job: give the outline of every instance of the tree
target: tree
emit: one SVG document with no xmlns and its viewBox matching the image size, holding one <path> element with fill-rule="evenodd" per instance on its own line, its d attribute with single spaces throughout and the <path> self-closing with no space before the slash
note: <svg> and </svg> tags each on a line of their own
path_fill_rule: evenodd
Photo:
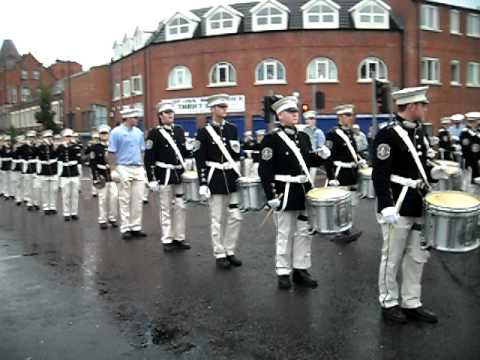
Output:
<svg viewBox="0 0 480 360">
<path fill-rule="evenodd" d="M 45 130 L 49 129 L 56 133 L 59 131 L 58 125 L 54 122 L 55 112 L 51 110 L 51 94 L 49 89 L 43 86 L 40 93 L 40 111 L 36 112 L 35 117 L 38 123 L 42 124 Z"/>
</svg>

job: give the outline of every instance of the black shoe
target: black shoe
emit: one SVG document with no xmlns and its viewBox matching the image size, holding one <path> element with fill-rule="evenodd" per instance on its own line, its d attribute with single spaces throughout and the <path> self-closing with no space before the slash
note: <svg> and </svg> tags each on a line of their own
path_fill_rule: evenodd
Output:
<svg viewBox="0 0 480 360">
<path fill-rule="evenodd" d="M 40 209 L 41 208 L 37 205 L 34 206 L 35 211 L 39 211 Z"/>
<path fill-rule="evenodd" d="M 64 216 L 64 220 L 65 222 L 69 222 L 71 220 L 70 216 Z"/>
<path fill-rule="evenodd" d="M 79 220 L 79 219 L 78 215 L 73 215 L 71 216 L 72 220 Z"/>
<path fill-rule="evenodd" d="M 308 272 L 307 270 L 294 269 L 292 277 L 293 282 L 298 285 L 301 286 L 311 288 L 316 288 L 318 285 L 317 281 L 311 278 L 311 276 Z"/>
<path fill-rule="evenodd" d="M 118 226 L 116 222 L 114 221 L 109 221 L 110 224 L 112 228 L 117 228 Z"/>
<path fill-rule="evenodd" d="M 191 245 L 185 241 L 173 240 L 173 242 L 172 242 L 178 249 L 183 250 L 187 250 L 191 249 Z"/>
<path fill-rule="evenodd" d="M 167 244 L 163 244 L 163 251 L 167 253 L 171 252 L 175 250 L 176 250 L 177 246 L 173 243 L 165 243 Z"/>
<path fill-rule="evenodd" d="M 239 267 L 242 266 L 242 261 L 239 259 L 234 255 L 229 255 L 231 256 L 227 256 L 227 260 L 231 263 L 231 265 L 235 267 Z"/>
<path fill-rule="evenodd" d="M 291 288 L 292 285 L 290 280 L 290 276 L 288 275 L 279 275 L 278 278 L 278 288 L 283 290 L 287 290 Z"/>
<path fill-rule="evenodd" d="M 406 318 L 422 322 L 431 323 L 436 323 L 438 322 L 438 318 L 434 312 L 427 310 L 422 307 L 418 307 L 420 308 L 408 309 L 402 308 L 402 310 Z"/>
<path fill-rule="evenodd" d="M 50 214 L 55 215 L 57 214 L 57 210 L 50 210 Z"/>
<path fill-rule="evenodd" d="M 140 230 L 138 231 L 131 231 L 132 236 L 135 237 L 147 237 L 147 234 L 144 232 Z"/>
<path fill-rule="evenodd" d="M 149 200 L 143 200 L 143 204 L 148 204 L 149 202 Z"/>
<path fill-rule="evenodd" d="M 97 194 L 92 194 L 93 199 L 94 198 L 97 198 Z"/>
<path fill-rule="evenodd" d="M 217 258 L 216 261 L 216 266 L 222 269 L 230 269 L 231 267 L 231 263 L 226 259 L 228 258 Z"/>
<path fill-rule="evenodd" d="M 125 231 L 127 232 L 122 233 L 122 239 L 127 240 L 132 239 L 132 237 L 133 237 L 131 232 L 129 231 Z"/>
<path fill-rule="evenodd" d="M 34 207 L 32 206 L 28 206 L 27 209 L 29 211 L 34 211 Z"/>
<path fill-rule="evenodd" d="M 407 323 L 407 318 L 398 305 L 393 307 L 387 308 L 382 308 L 382 318 L 386 321 L 388 321 L 396 323 L 403 324 Z"/>
<path fill-rule="evenodd" d="M 21 206 L 22 204 L 21 200 L 20 203 L 18 200 L 16 203 L 17 206 Z"/>
<path fill-rule="evenodd" d="M 105 223 L 100 223 L 99 226 L 100 224 L 100 229 L 104 230 L 107 229 L 108 229 L 108 225 Z"/>
<path fill-rule="evenodd" d="M 49 215 L 49 210 L 44 210 L 44 215 Z"/>
</svg>

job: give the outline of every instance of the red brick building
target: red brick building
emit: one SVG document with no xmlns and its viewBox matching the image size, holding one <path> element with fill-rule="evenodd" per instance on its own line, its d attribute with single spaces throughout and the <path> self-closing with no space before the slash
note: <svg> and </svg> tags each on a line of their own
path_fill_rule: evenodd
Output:
<svg viewBox="0 0 480 360">
<path fill-rule="evenodd" d="M 286 94 L 299 93 L 302 102 L 313 105 L 313 94 L 319 90 L 325 93 L 326 103 L 322 113 L 327 125 L 331 125 L 333 108 L 340 103 L 355 103 L 358 113 L 364 114 L 367 120 L 372 109 L 372 74 L 391 82 L 397 88 L 429 84 L 432 103 L 429 112 L 429 120 L 437 125 L 439 117 L 453 113 L 478 110 L 480 94 L 480 11 L 421 0 L 330 0 L 292 1 L 265 0 L 257 2 L 221 6 L 177 13 L 163 22 L 144 46 L 135 48 L 130 41 L 115 45 L 111 69 L 112 107 L 115 119 L 119 121 L 119 110 L 124 106 L 133 105 L 144 108 L 146 126 L 154 125 L 156 103 L 162 99 L 174 99 L 177 104 L 177 118 L 194 132 L 195 123 L 207 115 L 201 97 L 220 92 L 236 95 L 230 118 L 242 129 L 262 126 L 262 96 L 275 93 Z"/>
</svg>

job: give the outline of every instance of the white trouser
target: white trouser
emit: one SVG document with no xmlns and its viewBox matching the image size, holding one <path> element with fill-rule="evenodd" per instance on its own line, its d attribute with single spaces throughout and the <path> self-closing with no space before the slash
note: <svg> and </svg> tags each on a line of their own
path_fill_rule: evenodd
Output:
<svg viewBox="0 0 480 360">
<path fill-rule="evenodd" d="M 172 243 L 173 240 L 181 241 L 185 241 L 186 223 L 186 209 L 183 197 L 183 184 L 173 185 L 160 186 L 159 196 L 160 220 L 160 224 L 162 232 L 161 240 L 163 244 L 167 244 Z"/>
<path fill-rule="evenodd" d="M 12 194 L 15 198 L 16 202 L 20 202 L 23 201 L 23 174 L 17 171 L 12 171 L 11 174 L 11 181 L 13 184 L 13 194 Z"/>
<path fill-rule="evenodd" d="M 316 177 L 318 168 L 316 167 L 311 167 L 309 171 L 310 172 L 310 176 L 312 180 L 314 187 L 316 186 Z"/>
<path fill-rule="evenodd" d="M 58 180 L 57 176 L 40 176 L 42 187 L 42 195 L 41 193 L 42 206 L 44 211 L 49 210 L 56 210 L 56 204 L 58 188 Z"/>
<path fill-rule="evenodd" d="M 310 234 L 308 221 L 299 218 L 299 216 L 305 216 L 305 211 L 278 211 L 274 213 L 274 219 L 276 227 L 276 269 L 277 275 L 289 275 L 293 269 L 309 269 L 311 266 L 311 251 L 312 235 Z"/>
<path fill-rule="evenodd" d="M 217 258 L 224 258 L 228 256 L 234 255 L 236 244 L 239 238 L 241 222 L 243 218 L 240 209 L 238 208 L 239 198 L 239 194 L 237 192 L 226 195 L 212 195 L 209 202 L 211 221 L 211 234 L 214 256 Z"/>
<path fill-rule="evenodd" d="M 37 175 L 33 175 L 32 194 L 31 199 L 32 197 L 32 204 L 35 206 L 40 206 L 41 202 L 41 195 L 42 183 L 40 177 Z"/>
<path fill-rule="evenodd" d="M 14 193 L 12 175 L 13 171 L 5 171 L 4 178 L 4 190 L 3 192 L 5 196 L 13 196 Z"/>
<path fill-rule="evenodd" d="M 381 307 L 388 308 L 399 305 L 404 308 L 417 308 L 422 306 L 421 299 L 421 281 L 424 264 L 427 262 L 430 255 L 429 251 L 421 248 L 421 242 L 422 240 L 421 231 L 416 230 L 412 230 L 412 226 L 423 222 L 423 218 L 401 217 L 395 225 L 381 224 L 383 238 L 383 242 L 379 275 L 379 299 Z M 397 280 L 397 275 L 400 268 L 402 281 L 400 292 L 400 300 L 399 297 L 399 286 Z"/>
<path fill-rule="evenodd" d="M 105 187 L 97 190 L 98 198 L 99 215 L 98 220 L 99 224 L 105 223 L 108 221 L 113 222 L 117 222 L 118 212 L 118 189 L 116 183 L 112 182 L 106 182 Z"/>
<path fill-rule="evenodd" d="M 32 197 L 34 192 L 33 185 L 34 178 L 35 174 L 24 174 L 23 177 L 23 189 L 24 189 L 23 193 L 24 199 L 27 203 L 27 206 L 32 206 L 33 204 Z"/>
<path fill-rule="evenodd" d="M 142 213 L 143 209 L 142 204 L 145 188 L 145 172 L 143 167 L 137 166 L 139 167 L 118 165 L 116 169 L 119 174 L 121 180 L 119 184 L 119 197 L 120 209 L 121 225 L 120 229 L 122 233 L 129 231 L 140 231 L 142 228 Z"/>
<path fill-rule="evenodd" d="M 149 194 L 150 190 L 147 183 L 145 182 L 144 190 L 143 195 L 143 201 L 148 201 L 149 199 Z"/>
<path fill-rule="evenodd" d="M 1 170 L 0 171 L 0 192 L 1 194 L 5 194 L 5 171 Z"/>
<path fill-rule="evenodd" d="M 79 191 L 80 183 L 80 179 L 79 175 L 74 177 L 60 177 L 60 186 L 62 193 L 62 201 L 63 215 L 65 216 L 78 215 Z"/>
<path fill-rule="evenodd" d="M 94 185 L 92 183 L 91 188 L 91 195 L 94 196 L 98 195 L 98 192 Z"/>
</svg>

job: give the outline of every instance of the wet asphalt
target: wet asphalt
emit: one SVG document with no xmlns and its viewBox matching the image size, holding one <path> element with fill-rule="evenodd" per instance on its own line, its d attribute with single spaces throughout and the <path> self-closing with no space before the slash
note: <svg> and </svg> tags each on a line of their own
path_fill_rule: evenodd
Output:
<svg viewBox="0 0 480 360">
<path fill-rule="evenodd" d="M 208 208 L 200 205 L 188 207 L 188 237 L 192 250 L 165 254 L 161 246 L 157 203 L 151 193 L 150 203 L 144 206 L 144 230 L 150 235 L 144 239 L 124 241 L 116 229 L 100 230 L 97 224 L 97 205 L 84 182 L 80 205 L 80 221 L 65 223 L 62 217 L 32 213 L 10 201 L 0 200 L 0 360 L 30 359 L 34 360 L 105 359 L 227 359 L 231 360 L 372 359 L 392 360 L 411 359 L 480 359 L 480 250 L 464 254 L 434 252 L 425 269 L 423 287 L 423 303 L 438 314 L 440 321 L 435 325 L 411 323 L 402 326 L 383 323 L 381 319 L 377 298 L 377 276 L 381 242 L 380 230 L 375 221 L 373 200 L 362 199 L 355 218 L 356 227 L 364 232 L 360 241 L 347 245 L 330 242 L 328 237 L 317 236 L 313 242 L 311 274 L 319 281 L 319 288 L 312 290 L 294 288 L 290 291 L 278 291 L 274 269 L 274 233 L 271 219 L 261 228 L 265 212 L 245 214 L 237 254 L 244 262 L 243 267 L 226 271 L 216 270 L 209 239 Z"/>
</svg>

